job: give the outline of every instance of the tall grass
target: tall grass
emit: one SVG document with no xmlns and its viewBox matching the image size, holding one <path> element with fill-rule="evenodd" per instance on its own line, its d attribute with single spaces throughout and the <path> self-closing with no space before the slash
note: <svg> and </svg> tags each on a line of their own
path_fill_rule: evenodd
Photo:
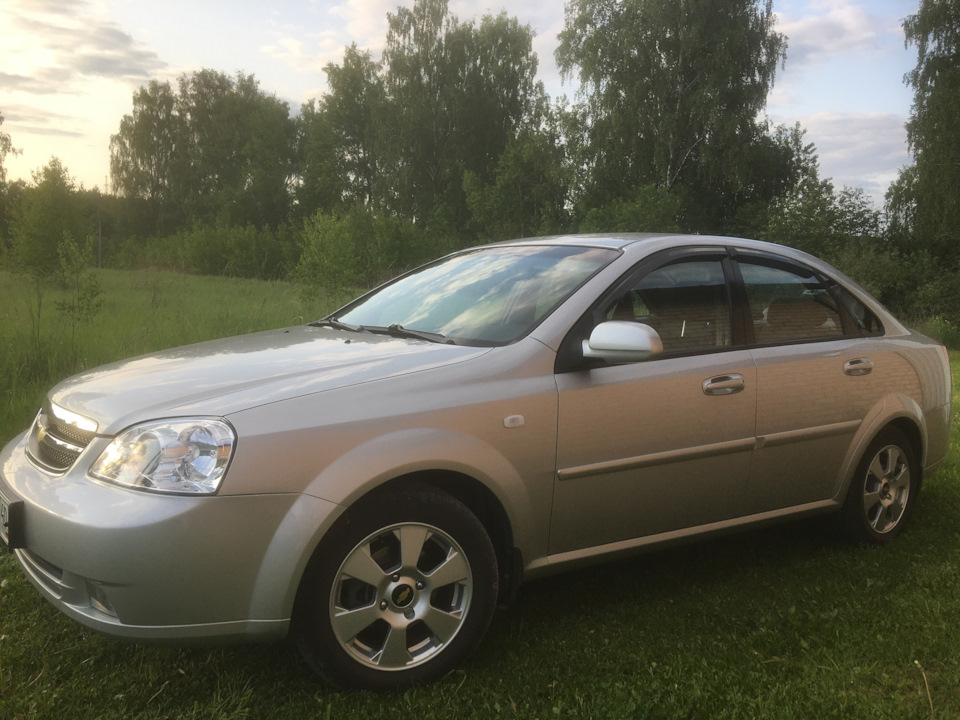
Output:
<svg viewBox="0 0 960 720">
<path fill-rule="evenodd" d="M 142 719 L 211 718 L 456 718 L 460 719 L 803 718 L 960 719 L 960 387 L 954 386 L 953 446 L 945 466 L 926 480 L 908 531 L 886 548 L 856 548 L 838 542 L 829 520 L 805 521 L 641 557 L 525 585 L 514 607 L 498 613 L 479 652 L 463 667 L 436 684 L 393 695 L 336 692 L 310 676 L 289 641 L 269 646 L 198 649 L 149 647 L 98 636 L 66 618 L 40 599 L 10 555 L 0 554 L 0 718 Z M 25 293 L 10 276 L 0 276 L 0 319 L 3 329 L 0 369 L 4 397 L 18 396 L 18 405 L 3 407 L 1 436 L 8 437 L 26 425 L 47 386 L 78 368 L 173 344 L 299 322 L 340 303 L 336 297 L 305 307 L 293 288 L 280 284 L 139 273 L 104 273 L 104 287 L 110 287 L 102 314 L 84 328 L 76 348 L 64 347 L 65 332 L 50 318 L 42 326 L 46 360 L 34 366 L 22 346 L 30 338 Z M 954 376 L 960 371 L 960 352 L 950 352 Z"/>
<path fill-rule="evenodd" d="M 59 380 L 87 368 L 164 348 L 265 329 L 295 325 L 316 319 L 350 299 L 350 293 L 326 294 L 311 300 L 304 299 L 291 283 L 186 275 L 145 270 L 131 271 L 100 270 L 99 277 L 104 290 L 102 307 L 96 314 L 72 327 L 70 319 L 57 315 L 55 302 L 63 292 L 51 287 L 46 292 L 39 321 L 39 351 L 32 334 L 37 323 L 35 289 L 25 277 L 0 271 L 0 442 L 4 442 L 28 425 L 47 390 Z"/>
</svg>

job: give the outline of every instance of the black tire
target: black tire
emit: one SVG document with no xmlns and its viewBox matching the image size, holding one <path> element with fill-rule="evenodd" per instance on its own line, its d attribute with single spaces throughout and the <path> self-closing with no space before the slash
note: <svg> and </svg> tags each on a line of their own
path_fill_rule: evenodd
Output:
<svg viewBox="0 0 960 720">
<path fill-rule="evenodd" d="M 890 541 L 900 534 L 912 513 L 920 488 L 920 475 L 913 447 L 905 435 L 895 427 L 888 427 L 879 433 L 870 444 L 860 461 L 847 493 L 841 514 L 844 531 L 848 539 L 855 543 L 881 545 Z"/>
<path fill-rule="evenodd" d="M 419 485 L 379 492 L 351 507 L 322 540 L 305 571 L 295 603 L 293 633 L 299 648 L 310 668 L 334 684 L 345 688 L 384 691 L 436 680 L 464 661 L 477 647 L 487 629 L 495 608 L 498 589 L 498 571 L 495 550 L 481 522 L 462 502 L 430 486 Z"/>
</svg>

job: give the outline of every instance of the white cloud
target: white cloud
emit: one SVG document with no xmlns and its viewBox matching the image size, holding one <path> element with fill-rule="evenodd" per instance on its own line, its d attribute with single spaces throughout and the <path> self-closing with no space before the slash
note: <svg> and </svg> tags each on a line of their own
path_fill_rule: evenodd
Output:
<svg viewBox="0 0 960 720">
<path fill-rule="evenodd" d="M 0 16 L 7 30 L 0 41 L 0 67 L 18 67 L 18 76 L 4 78 L 14 82 L 4 87 L 26 93 L 77 92 L 77 83 L 91 78 L 106 77 L 137 84 L 152 76 L 166 65 L 154 52 L 136 42 L 131 35 L 101 15 L 86 2 L 65 0 L 48 2 L 15 2 L 5 6 Z M 26 75 L 33 83 L 20 81 Z"/>
<path fill-rule="evenodd" d="M 322 75 L 324 66 L 331 62 L 339 62 L 343 55 L 342 36 L 336 31 L 328 30 L 323 32 L 307 34 L 302 38 L 288 36 L 278 37 L 273 44 L 264 46 L 260 49 L 266 55 L 284 61 L 295 73 Z"/>
<path fill-rule="evenodd" d="M 776 29 L 788 37 L 787 62 L 793 65 L 826 62 L 838 56 L 854 53 L 882 53 L 890 35 L 899 31 L 899 26 L 892 28 L 889 17 L 869 13 L 863 5 L 852 3 L 847 0 L 827 0 L 810 4 L 811 14 L 800 17 L 784 13 L 776 13 L 778 21 Z"/>
<path fill-rule="evenodd" d="M 849 186 L 863 188 L 879 207 L 882 203 L 884 194 L 890 182 L 895 179 L 900 168 L 910 162 L 906 141 L 905 117 L 890 113 L 874 113 L 850 114 L 825 111 L 805 116 L 793 118 L 776 118 L 777 122 L 791 124 L 798 120 L 807 131 L 806 139 L 816 144 L 820 164 L 821 176 L 832 178 L 836 187 Z"/>
<path fill-rule="evenodd" d="M 376 55 L 384 48 L 387 31 L 387 13 L 395 13 L 399 4 L 412 6 L 412 3 L 402 3 L 395 0 L 348 0 L 341 4 L 331 7 L 330 13 L 346 23 L 345 36 L 355 43 L 362 49 L 369 50 Z"/>
</svg>

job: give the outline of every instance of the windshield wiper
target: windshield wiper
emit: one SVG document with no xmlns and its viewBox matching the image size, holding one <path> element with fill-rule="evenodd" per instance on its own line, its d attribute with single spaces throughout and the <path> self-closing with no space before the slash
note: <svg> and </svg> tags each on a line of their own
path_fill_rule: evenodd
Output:
<svg viewBox="0 0 960 720">
<path fill-rule="evenodd" d="M 323 319 L 309 323 L 308 326 L 321 327 L 331 327 L 336 329 L 349 331 L 352 332 L 369 332 L 368 329 L 363 326 L 346 323 L 332 317 L 328 317 Z"/>
<path fill-rule="evenodd" d="M 455 344 L 454 340 L 448 338 L 442 334 L 431 332 L 404 328 L 402 325 L 394 323 L 386 327 L 370 327 L 364 328 L 373 332 L 379 332 L 391 335 L 391 336 L 401 338 L 420 339 L 436 343 L 447 344 Z"/>
</svg>

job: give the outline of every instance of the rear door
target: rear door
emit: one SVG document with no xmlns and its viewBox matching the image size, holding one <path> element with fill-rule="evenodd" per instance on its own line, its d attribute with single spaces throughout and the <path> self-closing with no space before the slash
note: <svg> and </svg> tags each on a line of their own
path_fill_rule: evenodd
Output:
<svg viewBox="0 0 960 720">
<path fill-rule="evenodd" d="M 757 512 L 832 499 L 838 490 L 844 457 L 867 412 L 883 397 L 883 379 L 898 362 L 881 350 L 879 321 L 856 299 L 827 278 L 800 263 L 766 255 L 740 255 L 737 260 L 752 318 L 753 345 L 751 352 L 757 366 L 757 455 L 753 470 Z"/>
</svg>

